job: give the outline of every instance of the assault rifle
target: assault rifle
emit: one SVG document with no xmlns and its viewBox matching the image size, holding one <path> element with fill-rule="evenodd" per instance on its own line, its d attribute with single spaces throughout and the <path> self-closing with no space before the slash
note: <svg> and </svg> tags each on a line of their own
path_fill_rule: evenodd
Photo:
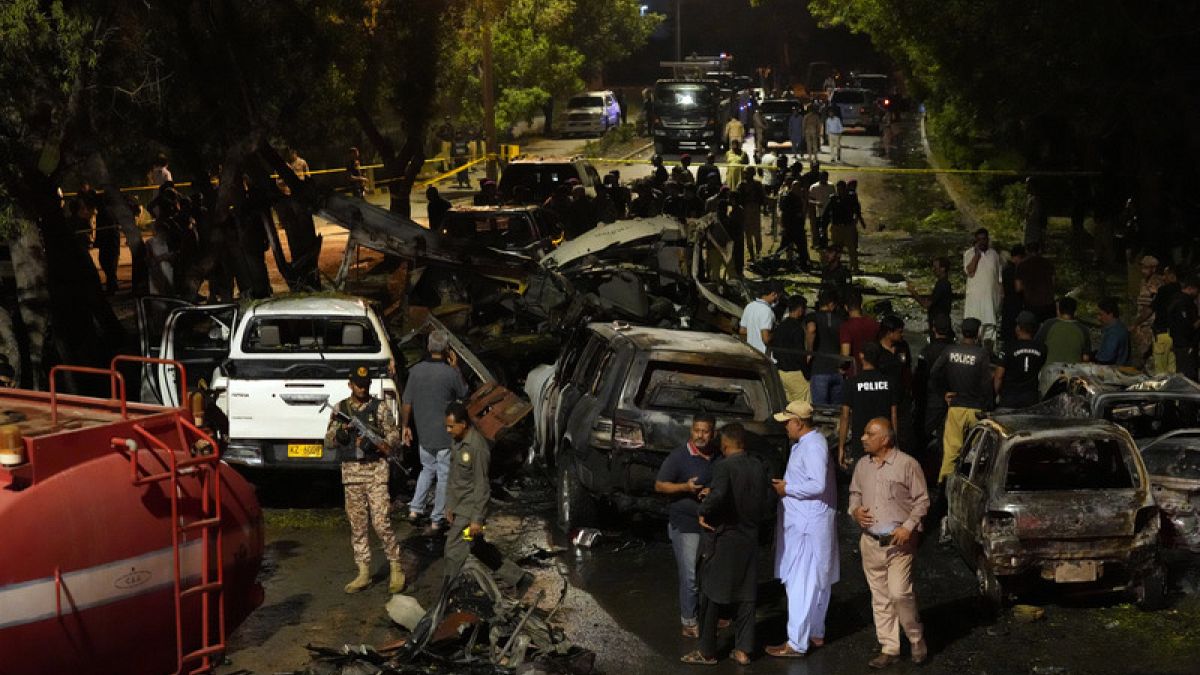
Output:
<svg viewBox="0 0 1200 675">
<path fill-rule="evenodd" d="M 326 409 L 332 410 L 335 417 L 341 422 L 350 426 L 364 442 L 369 443 L 375 448 L 377 452 L 398 468 L 407 476 L 409 472 L 399 457 L 394 453 L 390 452 L 384 453 L 382 449 L 389 448 L 390 444 L 386 441 L 381 433 L 356 416 L 348 415 L 335 406 L 330 406 L 328 398 L 317 412 L 322 412 Z"/>
</svg>

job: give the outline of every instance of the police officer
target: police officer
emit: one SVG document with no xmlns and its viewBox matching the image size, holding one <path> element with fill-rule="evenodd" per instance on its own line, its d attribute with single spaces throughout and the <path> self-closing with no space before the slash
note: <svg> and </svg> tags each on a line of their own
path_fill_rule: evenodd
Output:
<svg viewBox="0 0 1200 675">
<path fill-rule="evenodd" d="M 399 547 L 389 519 L 388 468 L 387 455 L 400 443 L 400 433 L 389 410 L 381 405 L 381 401 L 370 394 L 371 376 L 367 366 L 360 365 L 352 369 L 349 381 L 351 396 L 339 402 L 332 414 L 325 438 L 325 448 L 335 450 L 341 463 L 341 472 L 345 495 L 345 506 L 351 530 L 351 541 L 358 572 L 356 577 L 344 587 L 346 593 L 356 593 L 370 585 L 370 550 L 368 540 L 368 518 L 382 543 L 390 565 L 389 593 L 396 594 L 404 589 L 405 575 L 401 566 Z M 338 413 L 359 419 L 382 437 L 385 447 L 377 447 L 360 435 L 351 423 L 339 419 Z"/>
<path fill-rule="evenodd" d="M 482 540 L 490 494 L 489 470 L 490 460 L 490 448 L 488 442 L 472 424 L 466 407 L 461 402 L 451 402 L 446 410 L 446 429 L 452 440 L 451 470 L 447 488 L 446 520 L 450 525 L 444 550 L 445 575 L 448 580 L 457 576 L 469 555 L 474 554 L 493 570 L 501 581 L 515 588 L 522 597 L 532 582 L 532 576 L 508 559 L 501 557 L 496 549 Z"/>
<path fill-rule="evenodd" d="M 943 450 L 942 463 L 938 479 L 940 485 L 953 470 L 963 444 L 966 426 L 975 424 L 980 412 L 991 407 L 993 384 L 990 355 L 986 348 L 979 344 L 979 336 L 982 325 L 978 319 L 968 316 L 961 324 L 961 343 L 946 348 L 931 368 L 930 377 L 934 387 L 944 392 L 944 397 L 948 407 L 943 433 Z"/>
</svg>

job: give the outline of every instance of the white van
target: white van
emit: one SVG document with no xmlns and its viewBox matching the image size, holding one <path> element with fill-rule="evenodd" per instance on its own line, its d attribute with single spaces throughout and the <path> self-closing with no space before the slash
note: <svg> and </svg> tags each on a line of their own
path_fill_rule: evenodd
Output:
<svg viewBox="0 0 1200 675">
<path fill-rule="evenodd" d="M 567 102 L 566 121 L 563 127 L 563 135 L 603 135 L 608 129 L 620 126 L 621 110 L 613 91 L 593 91 L 575 95 Z"/>
<path fill-rule="evenodd" d="M 351 369 L 364 364 L 374 377 L 371 391 L 397 414 L 398 390 L 387 373 L 392 354 L 383 325 L 366 301 L 356 297 L 317 294 L 285 296 L 246 304 L 194 306 L 168 298 L 142 298 L 138 307 L 143 353 L 183 363 L 189 391 L 196 389 L 204 380 L 220 414 L 228 420 L 214 425 L 227 444 L 222 458 L 231 463 L 267 468 L 338 468 L 337 458 L 322 447 L 330 412 L 321 408 L 327 401 L 331 406 L 350 394 L 347 383 Z M 179 374 L 174 366 L 143 367 L 143 399 L 179 406 Z"/>
</svg>

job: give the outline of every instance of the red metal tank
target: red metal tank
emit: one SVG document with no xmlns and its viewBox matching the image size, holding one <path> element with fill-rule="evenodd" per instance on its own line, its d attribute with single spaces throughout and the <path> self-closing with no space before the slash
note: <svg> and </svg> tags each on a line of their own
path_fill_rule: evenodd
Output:
<svg viewBox="0 0 1200 675">
<path fill-rule="evenodd" d="M 218 457 L 211 439 L 194 426 L 186 410 L 124 402 L 124 381 L 116 371 L 86 371 L 111 377 L 112 398 L 96 399 L 16 390 L 0 390 L 0 425 L 16 424 L 26 453 L 23 464 L 0 468 L 0 672 L 10 675 L 42 674 L 125 675 L 203 672 L 220 661 L 226 636 L 263 600 L 256 578 L 263 554 L 262 516 L 253 487 Z"/>
</svg>

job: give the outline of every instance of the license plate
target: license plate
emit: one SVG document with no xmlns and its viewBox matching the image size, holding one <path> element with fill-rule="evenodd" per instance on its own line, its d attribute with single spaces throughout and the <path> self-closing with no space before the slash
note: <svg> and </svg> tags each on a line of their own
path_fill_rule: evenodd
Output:
<svg viewBox="0 0 1200 675">
<path fill-rule="evenodd" d="M 1098 576 L 1097 563 L 1093 561 L 1081 561 L 1079 562 L 1064 562 L 1058 563 L 1055 567 L 1055 583 L 1074 583 L 1095 581 Z"/>
<path fill-rule="evenodd" d="M 320 444 L 288 444 L 287 455 L 290 458 L 321 458 L 323 453 L 323 446 Z"/>
</svg>

